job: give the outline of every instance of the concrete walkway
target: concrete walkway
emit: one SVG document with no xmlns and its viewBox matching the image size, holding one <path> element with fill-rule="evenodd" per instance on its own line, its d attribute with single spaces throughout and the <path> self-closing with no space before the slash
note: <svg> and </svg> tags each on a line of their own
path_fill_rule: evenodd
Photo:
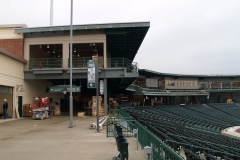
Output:
<svg viewBox="0 0 240 160">
<path fill-rule="evenodd" d="M 55 116 L 42 120 L 33 120 L 30 118 L 25 118 L 17 120 L 0 120 L 0 159 L 9 160 L 48 160 L 77 160 L 75 159 L 84 160 L 109 160 L 118 155 L 117 148 L 114 137 L 106 138 L 106 131 L 104 127 L 101 133 L 95 133 L 95 130 L 89 130 L 89 124 L 95 121 L 97 117 L 85 117 L 87 118 L 74 117 L 74 123 L 77 126 L 73 128 L 68 128 L 69 122 L 69 117 L 65 116 Z M 129 147 L 129 160 L 147 160 L 147 156 L 142 152 L 144 150 L 136 151 L 136 139 L 128 137 Z"/>
</svg>

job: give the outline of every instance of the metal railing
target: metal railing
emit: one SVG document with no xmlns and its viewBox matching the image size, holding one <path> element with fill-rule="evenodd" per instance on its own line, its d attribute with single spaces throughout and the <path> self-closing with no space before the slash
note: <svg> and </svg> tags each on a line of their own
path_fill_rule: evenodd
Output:
<svg viewBox="0 0 240 160">
<path fill-rule="evenodd" d="M 29 60 L 29 69 L 50 68 L 63 68 L 63 59 L 61 58 L 35 58 Z M 108 58 L 107 61 L 107 68 L 126 68 L 126 71 L 130 73 L 134 73 L 138 72 L 138 64 L 129 60 L 130 59 L 122 58 Z M 73 58 L 72 61 L 72 67 L 75 68 L 85 68 L 87 67 L 87 63 L 88 61 L 94 59 L 91 57 L 80 57 L 78 58 Z M 99 57 L 98 60 L 98 67 L 104 67 L 103 57 Z M 68 67 L 70 67 L 70 59 L 68 59 Z"/>
<path fill-rule="evenodd" d="M 138 95 L 149 94 L 167 95 L 177 94 L 178 95 L 195 94 L 202 95 L 208 95 L 209 93 L 207 91 L 203 90 L 186 90 L 188 89 L 184 90 L 183 89 L 179 90 L 165 90 L 149 88 L 145 88 L 141 87 L 131 84 L 131 85 L 127 87 L 127 90 L 135 91 Z"/>
<path fill-rule="evenodd" d="M 29 62 L 29 69 L 33 69 L 48 68 L 62 68 L 62 58 L 33 58 L 35 59 L 30 59 Z"/>
<path fill-rule="evenodd" d="M 107 126 L 106 128 L 107 132 L 107 137 L 113 137 L 114 125 L 115 122 L 123 128 L 123 135 L 126 136 L 134 136 L 133 133 L 133 129 L 138 129 L 138 137 L 139 143 L 143 149 L 146 146 L 151 146 L 152 143 L 153 149 L 152 148 L 153 154 L 153 159 L 164 160 L 183 160 L 183 159 L 178 153 L 173 150 L 152 133 L 145 127 L 137 121 L 135 120 L 124 111 L 122 110 L 112 110 L 111 113 L 112 117 L 109 118 L 107 122 Z"/>
<path fill-rule="evenodd" d="M 134 72 L 132 73 L 138 72 L 138 63 L 134 62 L 133 62 L 130 60 L 126 58 L 108 58 L 107 61 L 107 67 L 110 68 L 126 68 L 127 72 Z"/>
<path fill-rule="evenodd" d="M 162 93 L 167 94 L 176 93 L 180 94 L 189 93 L 193 93 L 206 94 L 206 93 L 205 91 L 197 90 L 186 90 L 188 89 L 184 90 L 167 90 L 153 89 L 145 88 L 141 88 L 141 91 L 144 92 L 151 92 Z"/>
<path fill-rule="evenodd" d="M 90 60 L 92 60 L 92 57 L 83 57 L 79 58 L 73 58 L 72 61 L 72 68 L 86 68 L 87 66 L 87 62 Z M 70 59 L 68 59 L 68 66 L 70 69 Z"/>
</svg>

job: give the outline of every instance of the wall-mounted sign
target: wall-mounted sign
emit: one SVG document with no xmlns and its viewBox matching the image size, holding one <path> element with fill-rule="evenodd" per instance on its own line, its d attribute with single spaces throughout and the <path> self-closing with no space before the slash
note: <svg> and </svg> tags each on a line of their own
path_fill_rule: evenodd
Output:
<svg viewBox="0 0 240 160">
<path fill-rule="evenodd" d="M 49 92 L 70 92 L 70 86 L 68 85 L 60 85 L 58 86 L 50 87 L 49 90 Z M 80 92 L 81 90 L 80 86 L 72 86 L 72 92 Z"/>
<path fill-rule="evenodd" d="M 100 85 L 100 89 L 99 92 L 100 90 L 100 95 L 103 95 L 104 93 L 104 81 L 102 80 L 100 80 L 100 84 L 99 87 Z"/>
<path fill-rule="evenodd" d="M 90 88 L 96 88 L 96 82 L 95 67 L 95 61 L 91 60 L 89 60 L 87 64 L 87 75 L 88 73 L 87 78 L 87 87 Z"/>
</svg>

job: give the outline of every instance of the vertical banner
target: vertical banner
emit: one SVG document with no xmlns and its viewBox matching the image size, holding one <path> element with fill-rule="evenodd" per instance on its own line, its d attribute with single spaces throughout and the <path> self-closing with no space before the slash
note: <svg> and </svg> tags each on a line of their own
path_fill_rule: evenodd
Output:
<svg viewBox="0 0 240 160">
<path fill-rule="evenodd" d="M 100 95 L 103 95 L 104 93 L 104 81 L 102 80 L 100 80 Z"/>
<path fill-rule="evenodd" d="M 87 75 L 88 73 L 87 78 L 87 87 L 90 88 L 96 88 L 96 81 L 95 77 L 96 79 L 95 74 L 95 61 L 91 60 L 89 60 L 87 64 Z"/>
</svg>

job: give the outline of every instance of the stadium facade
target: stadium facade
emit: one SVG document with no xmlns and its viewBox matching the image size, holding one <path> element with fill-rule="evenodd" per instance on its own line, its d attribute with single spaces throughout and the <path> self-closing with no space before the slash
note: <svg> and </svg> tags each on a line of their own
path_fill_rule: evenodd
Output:
<svg viewBox="0 0 240 160">
<path fill-rule="evenodd" d="M 182 75 L 178 74 L 162 73 L 145 69 L 138 69 L 137 62 L 133 61 L 150 27 L 150 22 L 133 22 L 127 23 L 73 25 L 73 60 L 72 64 L 73 72 L 73 85 L 81 88 L 79 92 L 75 92 L 73 96 L 74 110 L 84 109 L 91 97 L 96 95 L 96 90 L 87 88 L 87 62 L 90 60 L 98 60 L 98 69 L 99 79 L 104 81 L 104 91 L 103 102 L 105 109 L 105 115 L 109 108 L 113 107 L 113 103 L 118 104 L 138 105 L 141 104 L 152 105 L 156 103 L 171 104 L 191 103 L 214 102 L 226 102 L 229 98 L 236 102 L 240 102 L 240 75 Z M 15 110 L 18 110 L 21 116 L 23 104 L 32 104 L 32 97 L 49 97 L 52 102 L 56 102 L 60 104 L 62 110 L 68 111 L 69 103 L 69 93 L 57 92 L 48 89 L 70 84 L 69 80 L 70 66 L 69 60 L 70 26 L 27 27 L 24 23 L 15 25 L 0 25 L 0 63 L 1 67 L 0 74 L 0 99 L 7 99 L 10 107 L 8 111 L 9 117 L 15 117 Z"/>
</svg>

